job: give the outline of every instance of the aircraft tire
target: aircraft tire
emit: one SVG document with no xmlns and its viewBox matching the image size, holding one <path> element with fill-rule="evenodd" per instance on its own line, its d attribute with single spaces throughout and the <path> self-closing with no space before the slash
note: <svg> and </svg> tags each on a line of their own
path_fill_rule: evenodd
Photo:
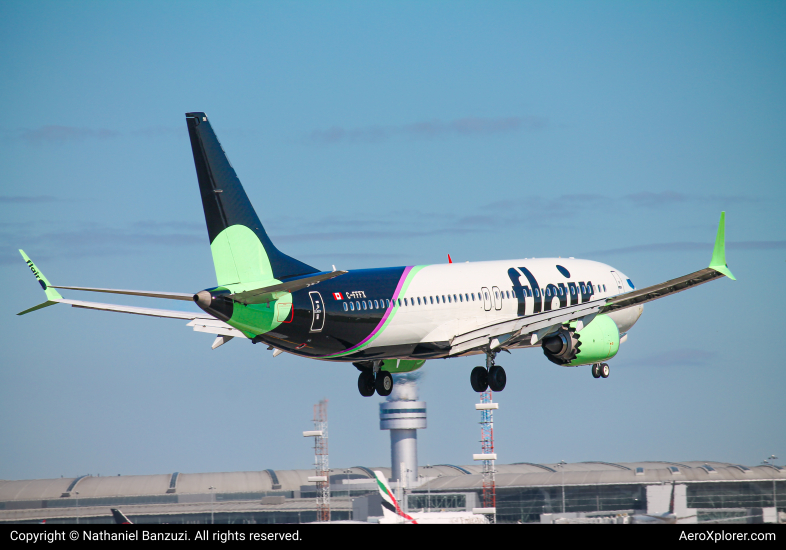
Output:
<svg viewBox="0 0 786 550">
<path fill-rule="evenodd" d="M 375 391 L 375 382 L 373 373 L 370 371 L 363 371 L 359 374 L 358 381 L 358 388 L 361 395 L 365 397 L 369 397 L 374 395 Z"/>
<path fill-rule="evenodd" d="M 591 369 L 592 373 L 592 376 L 597 379 L 601 377 L 601 371 L 600 364 L 593 364 Z"/>
<path fill-rule="evenodd" d="M 488 371 L 483 367 L 478 366 L 472 370 L 470 379 L 472 388 L 475 391 L 479 393 L 484 392 L 488 387 Z"/>
<path fill-rule="evenodd" d="M 388 396 L 392 392 L 394 383 L 392 376 L 389 372 L 385 371 L 379 371 L 376 377 L 375 385 L 377 393 L 381 396 Z"/>
<path fill-rule="evenodd" d="M 600 367 L 600 375 L 604 378 L 608 378 L 610 371 L 609 365 L 606 363 L 602 363 Z"/>
<path fill-rule="evenodd" d="M 498 365 L 494 365 L 489 369 L 488 374 L 488 382 L 489 388 L 493 391 L 501 391 L 505 388 L 506 384 L 506 374 L 504 368 Z"/>
</svg>

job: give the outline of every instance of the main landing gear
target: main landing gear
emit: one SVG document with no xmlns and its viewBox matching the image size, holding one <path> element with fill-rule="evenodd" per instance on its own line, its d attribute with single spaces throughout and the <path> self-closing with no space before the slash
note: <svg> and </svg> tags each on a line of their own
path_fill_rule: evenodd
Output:
<svg viewBox="0 0 786 550">
<path fill-rule="evenodd" d="M 506 385 L 506 374 L 503 367 L 494 364 L 495 352 L 487 352 L 486 367 L 477 366 L 472 370 L 470 380 L 473 390 L 480 393 L 485 391 L 490 388 L 493 391 L 502 391 Z"/>
<path fill-rule="evenodd" d="M 606 363 L 597 363 L 592 365 L 592 376 L 595 378 L 608 378 L 610 371 L 609 365 Z"/>
<path fill-rule="evenodd" d="M 365 397 L 373 396 L 375 392 L 381 396 L 387 396 L 391 394 L 394 382 L 392 376 L 389 372 L 380 370 L 379 364 L 375 364 L 373 368 L 368 368 L 361 370 L 358 379 L 358 388 L 361 395 Z"/>
</svg>

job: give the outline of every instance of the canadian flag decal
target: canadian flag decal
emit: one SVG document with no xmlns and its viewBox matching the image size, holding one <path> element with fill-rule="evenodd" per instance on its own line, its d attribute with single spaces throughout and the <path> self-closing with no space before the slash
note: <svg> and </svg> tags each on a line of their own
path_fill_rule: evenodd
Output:
<svg viewBox="0 0 786 550">
<path fill-rule="evenodd" d="M 335 300 L 342 300 L 343 298 L 341 293 L 339 292 L 335 292 L 333 293 Z"/>
</svg>

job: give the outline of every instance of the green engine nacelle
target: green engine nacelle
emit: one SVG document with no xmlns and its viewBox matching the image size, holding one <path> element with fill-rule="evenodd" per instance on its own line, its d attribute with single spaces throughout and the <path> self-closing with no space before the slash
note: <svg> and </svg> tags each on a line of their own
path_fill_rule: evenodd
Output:
<svg viewBox="0 0 786 550">
<path fill-rule="evenodd" d="M 420 368 L 425 364 L 426 360 L 408 360 L 390 359 L 388 360 L 384 360 L 381 366 L 381 370 L 393 373 L 405 373 L 414 371 Z"/>
<path fill-rule="evenodd" d="M 574 366 L 599 363 L 612 358 L 617 354 L 620 342 L 619 331 L 615 322 L 608 315 L 600 314 L 580 331 L 576 333 L 576 322 L 571 322 L 567 327 L 563 327 L 559 332 L 544 339 L 542 345 L 545 354 L 552 362 L 564 366 Z"/>
</svg>

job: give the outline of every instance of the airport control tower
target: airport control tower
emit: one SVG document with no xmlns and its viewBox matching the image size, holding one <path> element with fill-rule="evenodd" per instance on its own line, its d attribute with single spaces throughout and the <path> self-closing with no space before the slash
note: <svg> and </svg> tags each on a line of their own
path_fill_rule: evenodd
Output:
<svg viewBox="0 0 786 550">
<path fill-rule="evenodd" d="M 416 377 L 407 375 L 396 380 L 393 390 L 387 401 L 380 404 L 380 430 L 390 430 L 392 470 L 391 481 L 400 481 L 406 478 L 406 487 L 413 487 L 418 480 L 417 465 L 417 430 L 426 428 L 426 403 L 418 400 Z"/>
</svg>

